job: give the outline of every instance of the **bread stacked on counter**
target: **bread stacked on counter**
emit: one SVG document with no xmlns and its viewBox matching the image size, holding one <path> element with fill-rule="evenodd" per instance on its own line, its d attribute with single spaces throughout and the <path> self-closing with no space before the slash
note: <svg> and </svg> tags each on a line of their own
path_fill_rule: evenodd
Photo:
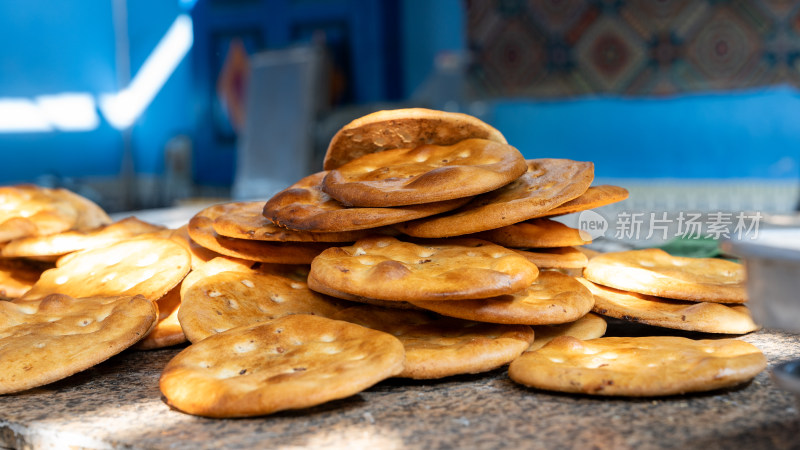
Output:
<svg viewBox="0 0 800 450">
<path fill-rule="evenodd" d="M 668 328 L 709 333 L 744 334 L 758 329 L 744 304 L 746 300 L 744 268 L 740 264 L 722 259 L 675 257 L 657 248 L 600 255 L 592 259 L 584 271 L 584 278 L 580 281 L 591 290 L 595 298 L 594 311 L 607 316 Z"/>
<path fill-rule="evenodd" d="M 54 255 L 5 253 L 29 236 L 12 236 L 1 250 L 8 267 L 23 264 L 18 257 L 58 257 L 55 266 L 41 274 L 29 289 L 0 304 L 0 361 L 21 361 L 0 371 L 0 393 L 19 391 L 57 380 L 97 363 L 134 344 L 145 349 L 188 341 L 192 343 L 165 366 L 159 385 L 169 404 L 183 412 L 212 417 L 243 417 L 307 407 L 357 393 L 389 377 L 428 379 L 492 370 L 510 364 L 509 375 L 516 382 L 542 389 L 605 395 L 640 396 L 667 395 L 729 387 L 751 379 L 765 367 L 764 355 L 750 344 L 734 339 L 697 340 L 675 337 L 603 338 L 607 325 L 601 315 L 683 330 L 735 334 L 756 330 L 746 310 L 741 266 L 728 261 L 671 257 L 654 250 L 599 255 L 589 260 L 581 247 L 592 239 L 552 218 L 624 200 L 628 192 L 617 186 L 593 186 L 593 163 L 549 158 L 527 160 L 494 128 L 468 115 L 420 109 L 381 111 L 353 121 L 333 136 L 321 171 L 306 177 L 266 201 L 228 203 L 205 208 L 180 230 L 151 229 L 134 219 L 78 231 L 88 244 Z M 78 363 L 47 356 L 53 352 L 90 354 Z"/>
</svg>

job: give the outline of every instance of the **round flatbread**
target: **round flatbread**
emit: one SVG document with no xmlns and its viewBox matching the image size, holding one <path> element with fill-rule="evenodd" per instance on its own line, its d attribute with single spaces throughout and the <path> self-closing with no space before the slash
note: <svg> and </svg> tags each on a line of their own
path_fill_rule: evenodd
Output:
<svg viewBox="0 0 800 450">
<path fill-rule="evenodd" d="M 55 234 L 17 239 L 8 243 L 0 250 L 0 254 L 4 257 L 45 257 L 52 256 L 56 257 L 77 251 L 108 246 L 114 243 L 147 233 L 151 233 L 165 229 L 164 227 L 141 221 L 134 217 L 128 217 L 117 222 L 97 227 L 87 231 L 73 230 Z"/>
<path fill-rule="evenodd" d="M 145 337 L 134 345 L 133 348 L 141 350 L 150 350 L 163 348 L 178 345 L 187 341 L 180 324 L 178 320 L 178 313 L 181 306 L 180 288 L 180 284 L 170 290 L 166 295 L 156 301 L 158 313 L 158 317 L 154 327 Z"/>
<path fill-rule="evenodd" d="M 325 170 L 332 170 L 364 155 L 397 148 L 412 148 L 426 144 L 443 145 L 451 145 L 463 140 L 473 138 L 485 139 L 505 144 L 507 141 L 499 131 L 479 119 L 465 114 L 418 108 L 401 109 L 380 111 L 359 118 L 342 127 L 330 141 L 323 163 Z"/>
<path fill-rule="evenodd" d="M 391 301 L 368 298 L 346 293 L 333 289 L 318 282 L 311 276 L 307 277 L 308 288 L 321 294 L 347 301 L 389 308 L 422 310 L 422 309 L 408 302 L 400 301 Z"/>
<path fill-rule="evenodd" d="M 489 241 L 503 246 L 521 248 L 545 248 L 578 246 L 591 243 L 591 236 L 581 230 L 571 228 L 564 224 L 550 219 L 542 218 L 529 220 L 515 224 L 478 233 L 471 236 Z"/>
<path fill-rule="evenodd" d="M 570 336 L 582 340 L 595 339 L 601 337 L 605 334 L 607 327 L 607 322 L 602 317 L 592 313 L 589 313 L 576 321 L 563 324 L 534 326 L 535 339 L 527 351 L 534 351 L 542 347 L 554 339 L 559 336 Z"/>
<path fill-rule="evenodd" d="M 200 279 L 184 292 L 182 305 L 178 317 L 186 336 L 193 344 L 210 336 L 239 326 L 272 320 L 289 314 L 309 314 L 329 317 L 342 308 L 336 301 L 310 290 L 305 282 L 299 281 L 278 273 L 252 270 L 248 271 L 223 272 Z"/>
<path fill-rule="evenodd" d="M 572 322 L 587 314 L 594 304 L 594 299 L 590 291 L 580 284 L 575 278 L 554 271 L 542 271 L 531 286 L 513 294 L 477 300 L 461 300 L 456 302 L 426 301 L 415 301 L 411 304 L 448 316 L 489 323 L 540 325 Z"/>
<path fill-rule="evenodd" d="M 322 253 L 312 262 L 310 274 L 316 281 L 335 290 L 363 297 L 399 301 L 440 300 L 455 300 L 485 298 L 517 292 L 531 285 L 538 274 L 537 267 L 512 251 L 488 242 L 474 239 L 435 241 L 420 245 L 408 242 L 403 242 L 391 237 L 375 237 L 358 241 L 352 246 L 331 248 Z"/>
<path fill-rule="evenodd" d="M 323 190 L 333 198 L 348 206 L 381 207 L 401 206 L 436 202 L 474 196 L 496 189 L 509 183 L 526 172 L 527 166 L 524 157 L 517 149 L 509 145 L 482 139 L 467 139 L 448 146 L 426 145 L 410 148 L 399 148 L 365 155 L 329 172 L 323 180 Z"/>
<path fill-rule="evenodd" d="M 591 259 L 584 270 L 584 277 L 590 281 L 605 286 L 627 291 L 674 299 L 723 303 L 746 303 L 745 274 L 744 267 L 740 264 L 722 259 L 678 257 L 659 249 L 646 249 L 602 254 Z"/>
<path fill-rule="evenodd" d="M 188 225 L 188 233 L 192 240 L 200 245 L 221 255 L 258 262 L 285 264 L 308 264 L 320 253 L 331 245 L 330 243 L 312 242 L 281 242 L 261 241 L 231 238 L 219 235 L 214 230 L 213 226 L 214 220 L 220 215 L 220 208 L 212 206 L 201 211 L 192 217 Z"/>
<path fill-rule="evenodd" d="M 608 185 L 601 185 L 597 186 L 590 186 L 585 193 L 574 199 L 560 205 L 548 211 L 542 213 L 538 217 L 563 215 L 596 208 L 622 201 L 628 198 L 629 192 L 624 188 L 618 186 Z"/>
<path fill-rule="evenodd" d="M 0 388 L 0 394 L 22 391 L 57 381 L 98 364 L 128 348 L 146 335 L 156 321 L 157 313 L 154 303 L 142 297 L 89 297 L 77 299 L 61 294 L 53 294 L 36 301 L 19 304 L 12 302 L 0 302 Z"/>
<path fill-rule="evenodd" d="M 112 219 L 108 215 L 101 207 L 89 199 L 71 191 L 63 189 L 54 189 L 53 193 L 57 198 L 65 200 L 71 204 L 77 212 L 77 219 L 73 227 L 77 231 L 87 231 L 112 223 Z"/>
<path fill-rule="evenodd" d="M 587 266 L 589 260 L 585 253 L 575 247 L 558 247 L 554 248 L 544 248 L 527 250 L 511 249 L 542 269 L 557 269 L 561 270 L 576 269 L 582 269 Z"/>
<path fill-rule="evenodd" d="M 564 392 L 611 396 L 664 396 L 711 390 L 734 386 L 752 379 L 766 367 L 766 358 L 760 350 L 751 344 L 733 339 L 699 340 L 668 336 L 640 337 L 606 337 L 584 341 L 562 335 L 538 350 L 524 353 L 509 366 L 509 376 L 514 381 L 535 388 Z"/>
<path fill-rule="evenodd" d="M 335 318 L 355 323 L 391 334 L 402 342 L 406 353 L 405 369 L 397 376 L 418 379 L 432 379 L 461 374 L 480 373 L 503 366 L 518 357 L 530 344 L 534 338 L 533 332 L 530 327 L 522 325 L 503 325 L 482 323 L 443 317 L 427 312 L 384 308 L 369 306 L 358 306 L 342 310 Z"/>
<path fill-rule="evenodd" d="M 206 248 L 193 241 L 189 235 L 188 230 L 188 224 L 171 231 L 169 238 L 183 247 L 190 253 L 192 261 L 192 269 L 194 269 L 208 261 L 218 257 L 222 257 L 222 255 Z"/>
<path fill-rule="evenodd" d="M 576 246 L 578 247 L 573 247 L 582 253 L 587 257 L 587 261 L 592 258 L 601 254 L 602 254 L 602 252 L 582 246 Z"/>
<path fill-rule="evenodd" d="M 288 242 L 353 242 L 370 234 L 375 234 L 377 230 L 367 230 L 319 233 L 292 230 L 278 226 L 262 215 L 264 202 L 235 202 L 213 206 L 207 213 L 210 217 L 214 215 L 213 230 L 221 236 L 239 239 L 265 241 Z"/>
<path fill-rule="evenodd" d="M 467 204 L 458 209 L 446 214 L 402 224 L 398 226 L 400 230 L 411 236 L 432 238 L 439 237 L 448 237 L 469 234 L 506 226 L 527 220 L 581 195 L 587 190 L 594 177 L 594 171 L 592 162 L 580 162 L 562 159 L 528 159 L 528 171 L 512 183 L 496 190 L 476 197 Z"/>
<path fill-rule="evenodd" d="M 0 300 L 15 299 L 25 294 L 38 280 L 47 267 L 52 267 L 43 264 L 22 259 L 0 259 Z"/>
<path fill-rule="evenodd" d="M 321 184 L 328 172 L 320 172 L 306 177 L 272 197 L 264 206 L 263 215 L 278 225 L 292 229 L 316 232 L 340 232 L 378 228 L 449 211 L 462 206 L 471 199 L 465 198 L 433 203 L 390 208 L 361 208 L 347 207 L 323 192 Z"/>
<path fill-rule="evenodd" d="M 28 184 L 0 187 L 0 243 L 30 236 L 40 236 L 62 232 L 73 228 L 78 221 L 79 213 L 74 204 L 65 196 L 60 194 L 58 189 L 50 189 Z"/>
<path fill-rule="evenodd" d="M 595 299 L 593 311 L 610 317 L 667 328 L 710 333 L 743 334 L 758 330 L 759 326 L 754 322 L 747 308 L 743 305 L 731 306 L 716 303 L 673 300 L 647 295 L 628 292 L 595 284 L 585 279 L 580 280 L 591 291 Z"/>
<path fill-rule="evenodd" d="M 283 410 L 306 408 L 337 399 L 348 397 L 403 371 L 404 351 L 402 344 L 391 335 L 346 322 L 308 315 L 291 315 L 268 322 L 237 328 L 210 337 L 185 349 L 171 360 L 163 370 L 160 380 L 160 389 L 170 405 L 186 413 L 211 417 L 240 417 L 264 415 Z"/>
<path fill-rule="evenodd" d="M 36 283 L 20 300 L 37 300 L 54 293 L 65 294 L 76 298 L 102 296 L 141 295 L 154 302 L 164 296 L 183 279 L 190 269 L 191 260 L 187 251 L 178 244 L 168 239 L 154 238 L 137 238 L 120 242 L 104 248 L 93 249 L 71 254 L 55 268 L 45 271 Z"/>
<path fill-rule="evenodd" d="M 222 256 L 212 259 L 204 263 L 199 264 L 188 273 L 181 283 L 181 287 L 180 294 L 182 299 L 185 295 L 186 291 L 196 283 L 207 277 L 223 272 L 232 271 L 239 271 L 249 273 L 253 272 L 252 267 L 257 264 L 251 261 Z"/>
</svg>

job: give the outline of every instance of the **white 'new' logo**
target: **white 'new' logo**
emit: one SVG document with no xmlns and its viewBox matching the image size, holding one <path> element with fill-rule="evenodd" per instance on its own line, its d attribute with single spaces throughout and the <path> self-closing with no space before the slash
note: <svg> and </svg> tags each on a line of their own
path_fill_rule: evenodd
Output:
<svg viewBox="0 0 800 450">
<path fill-rule="evenodd" d="M 581 234 L 586 233 L 593 239 L 604 236 L 608 228 L 608 223 L 606 219 L 596 212 L 590 210 L 586 210 L 581 212 L 579 216 L 578 227 Z"/>
</svg>

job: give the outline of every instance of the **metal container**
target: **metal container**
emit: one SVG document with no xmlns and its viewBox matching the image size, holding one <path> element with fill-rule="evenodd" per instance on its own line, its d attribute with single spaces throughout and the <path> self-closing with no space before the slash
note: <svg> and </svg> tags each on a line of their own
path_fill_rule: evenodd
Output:
<svg viewBox="0 0 800 450">
<path fill-rule="evenodd" d="M 800 228 L 764 229 L 755 240 L 733 240 L 722 243 L 723 250 L 744 259 L 747 276 L 748 306 L 755 321 L 766 328 L 779 329 L 795 333 L 800 332 Z M 776 384 L 782 388 L 795 394 L 800 402 L 800 359 L 779 364 L 773 368 L 771 375 Z"/>
<path fill-rule="evenodd" d="M 800 228 L 766 229 L 760 232 L 757 239 L 735 240 L 726 241 L 722 245 L 723 250 L 743 259 L 747 274 L 747 290 L 749 299 L 747 305 L 755 321 L 766 328 L 779 329 L 791 332 L 800 332 Z"/>
</svg>

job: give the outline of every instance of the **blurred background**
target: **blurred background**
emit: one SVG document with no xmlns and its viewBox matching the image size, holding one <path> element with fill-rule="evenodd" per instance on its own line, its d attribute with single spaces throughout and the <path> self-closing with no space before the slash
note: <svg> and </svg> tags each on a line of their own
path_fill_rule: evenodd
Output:
<svg viewBox="0 0 800 450">
<path fill-rule="evenodd" d="M 309 173 L 321 170 L 321 160 L 332 135 L 348 121 L 380 109 L 416 106 L 470 113 L 497 127 L 527 158 L 556 157 L 595 161 L 597 181 L 627 186 L 633 195 L 621 208 L 640 210 L 756 210 L 776 214 L 789 214 L 797 208 L 800 160 L 800 3 L 784 0 L 88 0 L 78 2 L 0 1 L 0 156 L 0 185 L 26 182 L 71 188 L 114 212 L 234 199 L 264 199 Z"/>
</svg>

